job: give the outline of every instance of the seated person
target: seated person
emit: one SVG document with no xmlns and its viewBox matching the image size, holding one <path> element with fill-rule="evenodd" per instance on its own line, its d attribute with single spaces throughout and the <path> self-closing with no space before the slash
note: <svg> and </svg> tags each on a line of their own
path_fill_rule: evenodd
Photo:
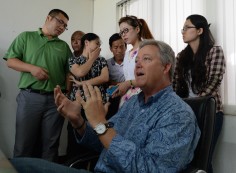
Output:
<svg viewBox="0 0 236 173">
<path fill-rule="evenodd" d="M 110 49 L 113 54 L 113 57 L 107 60 L 108 67 L 109 71 L 109 86 L 112 86 L 117 85 L 121 82 L 124 82 L 125 80 L 123 69 L 123 62 L 127 45 L 118 33 L 114 33 L 109 39 L 109 43 Z M 111 117 L 118 111 L 120 99 L 121 98 L 119 95 L 118 97 L 112 98 L 109 100 L 111 104 L 110 104 L 106 119 L 107 118 L 108 119 Z"/>
<path fill-rule="evenodd" d="M 175 57 L 173 51 L 170 46 L 163 42 L 152 40 L 146 40 L 141 43 L 136 62 L 134 73 L 137 86 L 141 88 L 142 92 L 130 98 L 108 122 L 105 117 L 109 104 L 103 105 L 101 93 L 98 88 L 87 84 L 83 84 L 84 93 L 87 99 L 83 100 L 78 91 L 76 95 L 76 101 L 72 102 L 62 93 L 59 86 L 54 89 L 55 97 L 55 101 L 59 111 L 70 121 L 75 129 L 75 134 L 79 143 L 81 143 L 102 151 L 95 168 L 95 172 L 116 173 L 121 172 L 125 172 L 129 173 L 134 172 L 156 173 L 161 172 L 175 173 L 180 171 L 186 167 L 191 161 L 200 136 L 200 132 L 195 115 L 192 110 L 180 97 L 176 95 L 172 88 L 171 82 L 174 70 Z M 29 158 L 13 158 L 12 163 L 20 173 L 35 172 L 66 173 L 64 172 L 77 173 L 81 173 L 85 170 L 76 170 L 42 160 Z M 86 123 L 80 113 L 81 106 L 85 110 L 85 114 L 88 122 Z"/>
</svg>

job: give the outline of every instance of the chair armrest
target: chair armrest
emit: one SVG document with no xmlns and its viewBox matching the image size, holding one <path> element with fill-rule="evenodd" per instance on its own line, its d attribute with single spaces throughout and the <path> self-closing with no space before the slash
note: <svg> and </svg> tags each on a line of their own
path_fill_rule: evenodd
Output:
<svg viewBox="0 0 236 173">
<path fill-rule="evenodd" d="M 94 167 L 99 157 L 100 153 L 96 152 L 92 151 L 94 152 L 88 152 L 82 155 L 77 156 L 65 162 L 64 165 L 70 167 L 81 169 L 93 170 Z"/>
<path fill-rule="evenodd" d="M 97 161 L 99 157 L 99 155 L 95 155 L 93 156 L 87 156 L 83 158 L 81 158 L 70 164 L 69 167 L 75 167 L 73 168 L 81 167 L 79 166 L 85 162 Z"/>
</svg>

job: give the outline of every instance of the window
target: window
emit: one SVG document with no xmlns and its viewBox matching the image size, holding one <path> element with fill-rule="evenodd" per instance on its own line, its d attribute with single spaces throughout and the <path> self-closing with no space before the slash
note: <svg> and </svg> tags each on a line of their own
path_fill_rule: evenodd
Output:
<svg viewBox="0 0 236 173">
<path fill-rule="evenodd" d="M 226 71 L 223 82 L 222 81 L 221 91 L 225 108 L 232 107 L 229 105 L 233 105 L 234 109 L 236 104 L 236 13 L 233 12 L 236 11 L 236 3 L 232 0 L 225 1 L 223 0 L 208 1 L 202 0 L 128 0 L 128 6 L 126 6 L 126 13 L 119 14 L 118 18 L 127 14 L 136 16 L 142 18 L 146 20 L 155 38 L 155 39 L 162 40 L 171 45 L 173 49 L 176 53 L 180 52 L 186 45 L 182 42 L 182 36 L 180 31 L 184 24 L 185 18 L 191 14 L 200 14 L 206 17 L 209 23 L 211 23 L 211 30 L 216 41 L 216 44 L 222 46 L 226 60 Z M 235 114 L 235 110 L 230 110 L 225 110 L 226 113 Z M 118 11 L 121 6 L 117 6 Z"/>
</svg>

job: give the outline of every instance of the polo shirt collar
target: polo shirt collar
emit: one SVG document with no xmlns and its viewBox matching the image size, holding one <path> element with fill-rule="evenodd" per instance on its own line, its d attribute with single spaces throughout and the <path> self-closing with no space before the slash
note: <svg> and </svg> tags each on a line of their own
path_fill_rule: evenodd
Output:
<svg viewBox="0 0 236 173">
<path fill-rule="evenodd" d="M 122 67 L 123 63 L 123 62 L 120 64 L 116 63 L 114 56 L 111 60 L 111 64 L 114 66 L 116 64 L 121 65 Z"/>
<path fill-rule="evenodd" d="M 47 37 L 43 34 L 42 29 L 43 28 L 39 28 L 38 30 L 38 34 L 43 37 Z M 55 40 L 59 40 L 58 36 L 54 36 L 53 39 Z"/>
</svg>

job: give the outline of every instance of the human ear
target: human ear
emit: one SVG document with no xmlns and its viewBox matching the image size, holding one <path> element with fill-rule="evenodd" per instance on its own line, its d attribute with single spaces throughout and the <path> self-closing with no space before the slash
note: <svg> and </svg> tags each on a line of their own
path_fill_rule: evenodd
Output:
<svg viewBox="0 0 236 173">
<path fill-rule="evenodd" d="M 84 43 L 86 47 L 87 46 L 89 45 L 89 41 L 87 40 L 86 39 Z"/>
<path fill-rule="evenodd" d="M 164 68 L 164 72 L 165 74 L 169 73 L 170 70 L 172 65 L 170 64 L 166 64 Z"/>
<path fill-rule="evenodd" d="M 199 28 L 198 31 L 198 35 L 201 35 L 203 32 L 203 28 Z"/>
<path fill-rule="evenodd" d="M 138 25 L 136 28 L 137 33 L 141 32 L 140 31 L 140 27 Z"/>
</svg>

